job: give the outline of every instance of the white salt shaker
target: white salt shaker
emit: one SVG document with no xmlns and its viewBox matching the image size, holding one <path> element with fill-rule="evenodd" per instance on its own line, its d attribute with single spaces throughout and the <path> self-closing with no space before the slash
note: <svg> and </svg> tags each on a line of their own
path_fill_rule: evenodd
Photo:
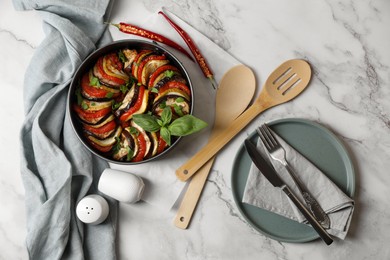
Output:
<svg viewBox="0 0 390 260">
<path fill-rule="evenodd" d="M 79 219 L 83 222 L 87 224 L 91 224 L 96 225 L 102 223 L 107 217 L 109 213 L 109 206 L 107 202 L 103 197 L 99 195 L 93 194 L 94 195 L 89 195 L 80 200 L 76 208 L 76 214 Z"/>
<path fill-rule="evenodd" d="M 103 172 L 99 180 L 98 186 L 98 190 L 104 194 L 121 202 L 128 203 L 134 203 L 140 200 L 142 196 L 145 186 L 143 181 L 141 177 L 135 175 L 130 173 L 107 168 Z"/>
</svg>

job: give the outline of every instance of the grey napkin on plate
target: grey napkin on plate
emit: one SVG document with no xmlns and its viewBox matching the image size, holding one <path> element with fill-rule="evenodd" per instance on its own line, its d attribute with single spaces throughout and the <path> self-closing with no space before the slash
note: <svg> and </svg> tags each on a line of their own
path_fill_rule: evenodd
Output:
<svg viewBox="0 0 390 260">
<path fill-rule="evenodd" d="M 327 230 L 330 234 L 339 238 L 344 239 L 348 231 L 354 207 L 354 201 L 350 198 L 313 164 L 287 143 L 275 133 L 274 134 L 286 151 L 287 160 L 290 164 L 306 187 L 328 215 L 330 219 L 331 223 L 330 229 Z M 262 175 L 257 167 L 252 162 L 244 193 L 243 202 L 251 205 L 265 209 L 301 223 L 306 223 L 306 219 L 284 193 L 281 189 L 275 187 Z M 300 199 L 303 203 L 303 198 L 286 169 L 278 162 L 270 160 L 279 175 Z M 269 158 L 259 137 L 257 147 L 259 152 Z"/>
<path fill-rule="evenodd" d="M 16 10 L 36 10 L 41 16 L 46 37 L 35 51 L 25 75 L 24 86 L 24 96 L 25 118 L 21 131 L 21 173 L 24 186 L 27 218 L 27 230 L 26 245 L 30 259 L 116 259 L 115 245 L 117 217 L 117 203 L 109 199 L 110 215 L 106 221 L 96 226 L 85 225 L 78 220 L 75 213 L 76 204 L 86 195 L 97 191 L 97 182 L 102 171 L 109 166 L 106 162 L 92 155 L 79 141 L 71 128 L 66 107 L 68 87 L 74 73 L 84 59 L 101 44 L 107 44 L 112 40 L 103 23 L 110 12 L 111 5 L 109 0 L 97 1 L 73 1 L 57 0 L 53 1 L 37 0 L 13 0 Z"/>
</svg>

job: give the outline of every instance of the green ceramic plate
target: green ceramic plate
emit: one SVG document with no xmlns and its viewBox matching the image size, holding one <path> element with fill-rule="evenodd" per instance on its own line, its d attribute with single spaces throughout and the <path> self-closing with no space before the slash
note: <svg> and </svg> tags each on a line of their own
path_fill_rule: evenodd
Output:
<svg viewBox="0 0 390 260">
<path fill-rule="evenodd" d="M 353 198 L 355 187 L 355 180 L 354 169 L 347 151 L 343 145 L 334 134 L 324 127 L 314 122 L 303 119 L 283 119 L 267 123 L 271 128 L 294 148 L 313 163 L 348 195 Z M 241 145 L 235 158 L 232 171 L 232 189 L 234 199 L 240 211 L 247 221 L 256 229 L 267 236 L 278 241 L 289 242 L 306 242 L 319 238 L 318 234 L 309 226 L 291 220 L 271 212 L 243 203 L 242 202 L 243 193 L 249 172 L 251 161 L 243 145 Z M 255 132 L 248 137 L 255 143 L 258 137 Z"/>
</svg>

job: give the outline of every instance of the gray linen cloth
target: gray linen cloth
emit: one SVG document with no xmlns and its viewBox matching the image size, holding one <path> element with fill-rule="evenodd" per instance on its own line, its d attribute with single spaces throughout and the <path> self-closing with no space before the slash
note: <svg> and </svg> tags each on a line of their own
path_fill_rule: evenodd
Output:
<svg viewBox="0 0 390 260">
<path fill-rule="evenodd" d="M 117 203 L 109 200 L 110 214 L 107 220 L 98 226 L 90 226 L 82 224 L 75 215 L 75 206 L 85 195 L 97 192 L 96 183 L 102 171 L 108 167 L 107 163 L 94 157 L 81 145 L 70 126 L 66 109 L 66 104 L 68 87 L 74 73 L 83 60 L 95 49 L 97 43 L 102 44 L 110 42 L 112 38 L 103 23 L 111 10 L 110 0 L 92 1 L 71 1 L 59 0 L 51 1 L 13 0 L 14 6 L 16 10 L 37 10 L 43 19 L 43 27 L 46 37 L 37 49 L 25 74 L 24 92 L 25 119 L 21 132 L 21 171 L 25 192 L 27 219 L 27 233 L 26 244 L 30 259 L 116 259 L 115 242 L 117 219 Z"/>
<path fill-rule="evenodd" d="M 331 224 L 330 229 L 327 230 L 329 234 L 333 235 L 341 239 L 345 238 L 349 228 L 354 206 L 354 201 L 350 198 L 312 163 L 294 149 L 275 133 L 274 134 L 286 151 L 286 156 L 287 160 L 310 193 L 318 202 L 330 218 Z M 268 210 L 301 223 L 306 223 L 306 219 L 300 212 L 293 203 L 284 193 L 281 189 L 276 188 L 262 175 L 257 167 L 252 162 L 244 193 L 243 202 L 249 204 Z M 296 196 L 303 202 L 303 198 L 286 169 L 278 161 L 270 160 L 279 175 L 293 191 Z M 269 155 L 265 152 L 265 148 L 259 138 L 257 148 L 259 152 L 269 158 Z"/>
</svg>

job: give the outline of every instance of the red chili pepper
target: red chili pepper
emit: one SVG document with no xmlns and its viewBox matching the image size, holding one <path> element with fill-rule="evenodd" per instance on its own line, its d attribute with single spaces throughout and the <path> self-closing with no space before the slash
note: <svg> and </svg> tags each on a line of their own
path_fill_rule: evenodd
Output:
<svg viewBox="0 0 390 260">
<path fill-rule="evenodd" d="M 180 35 L 186 43 L 188 47 L 189 47 L 202 71 L 205 76 L 205 77 L 209 78 L 211 82 L 214 89 L 216 88 L 214 79 L 213 74 L 205 59 L 194 42 L 188 34 L 178 25 L 169 18 L 164 12 L 160 11 L 159 10 L 159 14 L 161 14 Z"/>
<path fill-rule="evenodd" d="M 178 44 L 170 39 L 164 36 L 142 28 L 137 26 L 122 22 L 118 24 L 110 24 L 114 26 L 115 26 L 122 32 L 139 36 L 153 40 L 167 45 L 176 49 L 184 54 L 190 59 L 194 61 L 190 54 L 183 48 Z"/>
</svg>

